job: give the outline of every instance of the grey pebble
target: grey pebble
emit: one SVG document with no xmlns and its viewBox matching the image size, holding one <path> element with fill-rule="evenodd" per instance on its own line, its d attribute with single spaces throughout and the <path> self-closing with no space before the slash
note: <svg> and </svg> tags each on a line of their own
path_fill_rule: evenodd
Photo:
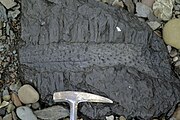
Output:
<svg viewBox="0 0 180 120">
<path fill-rule="evenodd" d="M 18 107 L 16 110 L 16 113 L 18 117 L 22 120 L 37 120 L 37 117 L 35 116 L 30 108 L 26 106 L 20 106 L 22 107 Z"/>
<path fill-rule="evenodd" d="M 179 56 L 178 58 L 177 56 L 173 58 L 173 62 L 175 62 L 179 60 Z"/>
<path fill-rule="evenodd" d="M 137 2 L 136 5 L 136 10 L 137 14 L 136 15 L 140 17 L 148 17 L 151 12 L 152 14 L 152 9 L 149 7 L 145 5 L 140 2 Z"/>
<path fill-rule="evenodd" d="M 176 67 L 180 66 L 180 61 L 179 61 L 175 63 L 175 67 Z"/>
<path fill-rule="evenodd" d="M 173 57 L 174 57 L 178 54 L 177 50 L 173 49 L 170 53 L 170 56 Z"/>
<path fill-rule="evenodd" d="M 40 110 L 38 110 L 34 112 L 37 117 L 44 120 L 55 120 L 67 117 L 68 115 L 69 117 L 69 110 L 68 110 L 61 106 L 54 106 Z"/>
<path fill-rule="evenodd" d="M 40 103 L 38 102 L 34 103 L 33 103 L 31 107 L 34 109 L 38 109 L 40 107 Z"/>
<path fill-rule="evenodd" d="M 6 113 L 6 108 L 0 108 L 0 116 L 4 116 Z"/>
<path fill-rule="evenodd" d="M 4 8 L 5 7 L 0 4 L 0 14 L 1 12 L 0 17 L 0 21 L 7 21 L 6 9 Z"/>
<path fill-rule="evenodd" d="M 176 3 L 180 4 L 180 0 L 175 0 L 176 2 Z"/>
<path fill-rule="evenodd" d="M 3 119 L 4 120 L 12 120 L 12 115 L 10 114 L 8 114 L 4 116 Z"/>
</svg>

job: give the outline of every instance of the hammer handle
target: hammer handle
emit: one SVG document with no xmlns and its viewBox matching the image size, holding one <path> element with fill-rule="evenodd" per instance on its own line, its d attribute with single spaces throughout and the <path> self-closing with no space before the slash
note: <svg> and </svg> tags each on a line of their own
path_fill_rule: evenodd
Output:
<svg viewBox="0 0 180 120">
<path fill-rule="evenodd" d="M 77 113 L 78 103 L 72 102 L 68 103 L 70 104 L 70 120 L 77 120 Z"/>
</svg>

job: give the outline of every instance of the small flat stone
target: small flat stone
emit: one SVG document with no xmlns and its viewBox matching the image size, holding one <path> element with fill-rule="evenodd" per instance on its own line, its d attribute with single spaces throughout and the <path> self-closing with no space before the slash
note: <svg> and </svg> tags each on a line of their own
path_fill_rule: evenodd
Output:
<svg viewBox="0 0 180 120">
<path fill-rule="evenodd" d="M 8 14 L 8 18 L 11 18 L 15 19 L 20 13 L 20 11 L 19 10 L 15 10 L 13 11 L 9 11 Z"/>
<path fill-rule="evenodd" d="M 21 102 L 25 104 L 34 103 L 38 101 L 39 99 L 39 95 L 37 91 L 30 85 L 23 85 L 18 91 L 18 96 Z"/>
<path fill-rule="evenodd" d="M 134 8 L 135 8 L 134 4 L 132 0 L 122 0 L 127 7 L 128 11 L 132 13 L 134 13 Z"/>
<path fill-rule="evenodd" d="M 7 106 L 9 103 L 10 102 L 4 101 L 3 101 L 0 106 L 0 109 Z"/>
<path fill-rule="evenodd" d="M 177 56 L 173 58 L 173 62 L 175 62 L 179 60 L 179 56 L 178 58 Z"/>
<path fill-rule="evenodd" d="M 180 0 L 175 0 L 176 2 L 176 3 L 180 4 Z"/>
<path fill-rule="evenodd" d="M 180 66 L 180 61 L 179 61 L 175 63 L 175 65 L 176 67 Z"/>
<path fill-rule="evenodd" d="M 18 96 L 14 93 L 11 94 L 11 99 L 15 106 L 17 107 L 22 106 L 22 105 L 21 101 L 20 101 Z"/>
<path fill-rule="evenodd" d="M 173 19 L 169 21 L 168 21 L 165 25 L 163 29 L 163 38 L 166 44 L 170 45 L 178 49 L 180 49 L 180 19 Z"/>
<path fill-rule="evenodd" d="M 10 90 L 18 92 L 18 91 L 22 85 L 20 81 L 16 81 L 18 82 L 11 84 L 9 88 L 10 88 Z"/>
<path fill-rule="evenodd" d="M 12 112 L 12 116 L 13 120 L 18 120 L 16 113 L 13 111 Z"/>
<path fill-rule="evenodd" d="M 11 102 L 7 107 L 7 112 L 10 113 L 15 109 L 15 107 Z"/>
<path fill-rule="evenodd" d="M 35 110 L 39 108 L 40 107 L 40 103 L 38 102 L 32 104 L 32 108 Z"/>
<path fill-rule="evenodd" d="M 7 115 L 3 117 L 3 120 L 12 120 L 12 115 L 11 114 L 7 114 Z"/>
<path fill-rule="evenodd" d="M 0 4 L 0 14 L 1 12 L 0 17 L 0 21 L 7 21 L 6 9 L 4 8 L 5 7 Z"/>
<path fill-rule="evenodd" d="M 173 48 L 169 45 L 167 45 L 168 52 L 170 53 L 172 49 Z"/>
<path fill-rule="evenodd" d="M 136 15 L 140 17 L 148 17 L 149 14 L 153 12 L 152 11 L 151 8 L 145 5 L 140 2 L 137 2 L 136 5 L 136 10 L 137 14 Z"/>
<path fill-rule="evenodd" d="M 159 27 L 160 27 L 161 24 L 159 22 L 155 21 L 151 21 L 146 23 L 153 29 L 154 30 L 155 30 Z"/>
<path fill-rule="evenodd" d="M 120 115 L 119 120 L 125 120 L 127 119 L 123 116 L 121 116 Z"/>
<path fill-rule="evenodd" d="M 124 5 L 123 2 L 118 0 L 113 0 L 115 1 L 111 4 L 114 6 L 118 7 L 122 7 L 123 9 Z"/>
<path fill-rule="evenodd" d="M 155 0 L 142 0 L 142 3 L 151 8 L 152 7 Z"/>
<path fill-rule="evenodd" d="M 112 115 L 107 117 L 106 116 L 106 120 L 114 120 L 114 116 Z"/>
<path fill-rule="evenodd" d="M 16 113 L 18 117 L 22 120 L 37 120 L 37 117 L 35 116 L 30 108 L 26 106 L 20 106 L 22 107 L 18 107 L 16 110 Z"/>
<path fill-rule="evenodd" d="M 160 19 L 164 20 L 165 21 L 169 20 L 172 16 L 172 11 L 174 3 L 174 0 L 156 0 L 154 4 L 153 3 L 153 7 L 154 15 Z"/>
<path fill-rule="evenodd" d="M 176 49 L 172 49 L 170 52 L 170 56 L 173 57 L 177 56 L 178 53 Z"/>
<path fill-rule="evenodd" d="M 6 113 L 6 108 L 0 108 L 0 116 L 4 116 Z"/>
<path fill-rule="evenodd" d="M 69 110 L 68 110 L 61 106 L 54 106 L 40 110 L 38 110 L 34 112 L 37 117 L 44 120 L 55 120 L 67 117 L 68 115 L 69 117 Z"/>
<path fill-rule="evenodd" d="M 9 92 L 6 88 L 4 91 L 3 89 L 3 100 L 8 101 L 10 100 L 10 97 Z"/>
<path fill-rule="evenodd" d="M 174 112 L 171 119 L 178 120 L 180 120 L 180 105 L 178 105 L 178 106 Z"/>
<path fill-rule="evenodd" d="M 12 8 L 13 7 L 18 3 L 14 2 L 14 0 L 0 0 L 1 3 L 8 9 Z"/>
</svg>

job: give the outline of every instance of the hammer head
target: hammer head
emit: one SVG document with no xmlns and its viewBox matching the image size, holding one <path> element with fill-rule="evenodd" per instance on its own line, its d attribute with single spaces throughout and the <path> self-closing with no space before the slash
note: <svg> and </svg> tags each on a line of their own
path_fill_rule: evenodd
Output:
<svg viewBox="0 0 180 120">
<path fill-rule="evenodd" d="M 54 93 L 53 98 L 54 101 L 57 102 L 72 102 L 76 103 L 85 102 L 93 102 L 108 103 L 113 103 L 113 101 L 107 98 L 97 95 L 89 93 L 83 92 L 67 91 L 60 91 L 62 92 L 58 92 Z"/>
</svg>

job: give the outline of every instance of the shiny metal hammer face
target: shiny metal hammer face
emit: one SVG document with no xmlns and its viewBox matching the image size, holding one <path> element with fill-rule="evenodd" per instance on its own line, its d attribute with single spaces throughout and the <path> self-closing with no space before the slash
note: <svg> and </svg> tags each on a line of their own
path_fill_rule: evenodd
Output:
<svg viewBox="0 0 180 120">
<path fill-rule="evenodd" d="M 92 102 L 107 103 L 113 103 L 113 101 L 107 98 L 97 95 L 89 93 L 82 92 L 70 91 L 63 91 L 61 92 L 57 92 L 53 94 L 53 100 L 56 102 L 68 102 L 70 106 L 70 120 L 77 120 L 77 115 L 78 103 L 83 102 Z"/>
</svg>

